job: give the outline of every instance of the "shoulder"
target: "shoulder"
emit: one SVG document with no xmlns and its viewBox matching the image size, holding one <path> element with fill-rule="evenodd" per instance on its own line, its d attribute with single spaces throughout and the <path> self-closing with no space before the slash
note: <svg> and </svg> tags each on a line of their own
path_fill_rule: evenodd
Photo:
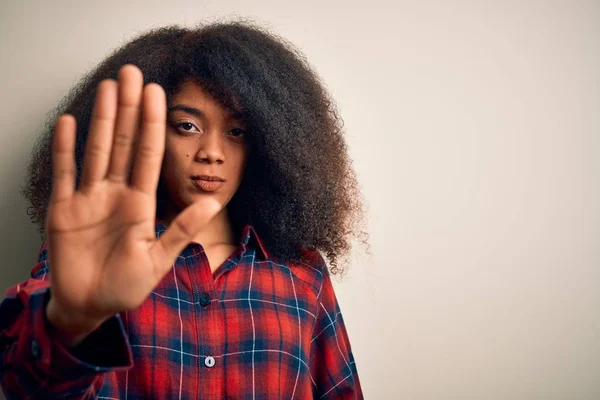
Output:
<svg viewBox="0 0 600 400">
<path fill-rule="evenodd" d="M 285 262 L 272 258 L 270 261 L 274 264 L 286 268 L 296 281 L 298 281 L 318 298 L 323 288 L 324 280 L 328 278 L 328 274 L 327 265 L 322 255 L 316 250 L 303 250 L 302 259 L 288 260 Z"/>
<path fill-rule="evenodd" d="M 36 279 L 41 277 L 43 279 L 48 273 L 50 268 L 48 260 L 48 244 L 46 240 L 43 240 L 40 246 L 38 253 L 38 258 L 37 262 L 30 272 L 30 277 Z"/>
</svg>

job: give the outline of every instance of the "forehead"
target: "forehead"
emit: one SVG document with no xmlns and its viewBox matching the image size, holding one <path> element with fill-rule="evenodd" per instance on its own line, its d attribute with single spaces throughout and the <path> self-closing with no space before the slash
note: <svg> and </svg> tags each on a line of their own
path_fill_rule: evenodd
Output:
<svg viewBox="0 0 600 400">
<path fill-rule="evenodd" d="M 184 105 L 201 109 L 205 113 L 217 112 L 227 117 L 240 117 L 234 114 L 231 110 L 223 105 L 220 101 L 215 98 L 200 85 L 192 81 L 186 81 L 181 84 L 176 92 L 172 96 L 170 106 L 177 105 Z"/>
<path fill-rule="evenodd" d="M 173 101 L 187 101 L 197 105 L 201 103 L 215 103 L 214 106 L 218 106 L 222 107 L 209 93 L 198 84 L 194 82 L 190 81 L 185 81 L 179 86 L 177 91 L 172 96 Z"/>
</svg>

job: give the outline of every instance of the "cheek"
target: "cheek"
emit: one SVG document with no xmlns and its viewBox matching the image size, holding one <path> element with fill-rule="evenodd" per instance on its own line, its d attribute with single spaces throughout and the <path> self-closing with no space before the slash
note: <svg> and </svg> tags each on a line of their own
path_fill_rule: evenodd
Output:
<svg viewBox="0 0 600 400">
<path fill-rule="evenodd" d="M 191 154 L 189 150 L 189 145 L 186 146 L 186 143 L 181 142 L 172 138 L 169 139 L 171 140 L 167 140 L 165 144 L 165 149 L 164 158 L 167 163 L 179 169 L 185 166 L 189 161 Z"/>
<path fill-rule="evenodd" d="M 235 155 L 236 160 L 236 168 L 239 176 L 241 177 L 244 175 L 247 165 L 249 157 L 249 149 L 246 147 L 239 149 Z"/>
<path fill-rule="evenodd" d="M 167 143 L 165 150 L 163 161 L 163 176 L 167 182 L 174 183 L 180 180 L 186 170 L 186 166 L 190 161 L 191 155 L 187 149 L 182 149 L 178 150 L 172 143 Z"/>
</svg>

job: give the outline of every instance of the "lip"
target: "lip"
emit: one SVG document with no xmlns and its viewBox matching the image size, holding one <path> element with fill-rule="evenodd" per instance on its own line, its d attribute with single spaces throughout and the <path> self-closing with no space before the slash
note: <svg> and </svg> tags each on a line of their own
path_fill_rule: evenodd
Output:
<svg viewBox="0 0 600 400">
<path fill-rule="evenodd" d="M 213 192 L 219 189 L 224 185 L 225 181 L 224 179 L 216 176 L 199 175 L 201 176 L 196 176 L 192 177 L 192 181 L 195 186 L 202 191 L 207 192 Z"/>
<path fill-rule="evenodd" d="M 223 182 L 226 180 L 218 176 L 202 175 L 197 175 L 195 176 L 191 176 L 191 179 L 194 180 L 198 180 L 215 181 L 219 181 Z"/>
</svg>

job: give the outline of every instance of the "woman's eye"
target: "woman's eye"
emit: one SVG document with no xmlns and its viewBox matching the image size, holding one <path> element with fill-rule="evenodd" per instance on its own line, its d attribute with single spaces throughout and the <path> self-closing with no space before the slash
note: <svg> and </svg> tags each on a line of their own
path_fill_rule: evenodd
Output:
<svg viewBox="0 0 600 400">
<path fill-rule="evenodd" d="M 235 128 L 230 131 L 230 133 L 235 137 L 244 137 L 245 135 L 245 130 L 239 128 Z"/>
<path fill-rule="evenodd" d="M 192 129 L 196 127 L 191 123 L 187 122 L 183 122 L 175 125 L 177 128 L 181 128 L 183 131 L 187 132 L 191 132 Z"/>
</svg>

